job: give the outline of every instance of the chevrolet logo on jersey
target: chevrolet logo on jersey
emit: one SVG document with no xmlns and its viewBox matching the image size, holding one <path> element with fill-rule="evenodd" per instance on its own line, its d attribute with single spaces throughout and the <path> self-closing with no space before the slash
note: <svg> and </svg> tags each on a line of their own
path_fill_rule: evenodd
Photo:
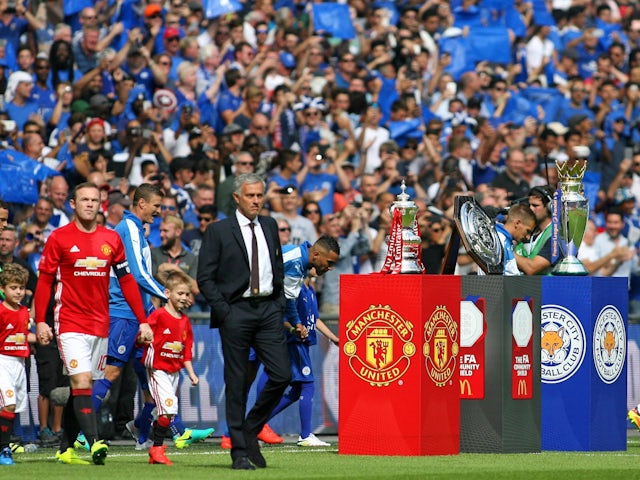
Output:
<svg viewBox="0 0 640 480">
<path fill-rule="evenodd" d="M 16 333 L 18 334 L 10 335 L 8 336 L 6 341 L 9 343 L 18 343 L 22 344 L 26 342 L 26 337 L 24 333 Z"/>
<path fill-rule="evenodd" d="M 99 268 L 105 268 L 107 265 L 107 260 L 102 259 L 95 257 L 87 257 L 84 259 L 79 259 L 75 261 L 74 267 L 79 268 L 84 268 L 88 270 L 95 270 Z"/>
<path fill-rule="evenodd" d="M 168 350 L 170 350 L 175 353 L 181 353 L 184 347 L 182 343 L 178 341 L 173 341 L 175 342 L 165 342 L 162 348 Z"/>
</svg>

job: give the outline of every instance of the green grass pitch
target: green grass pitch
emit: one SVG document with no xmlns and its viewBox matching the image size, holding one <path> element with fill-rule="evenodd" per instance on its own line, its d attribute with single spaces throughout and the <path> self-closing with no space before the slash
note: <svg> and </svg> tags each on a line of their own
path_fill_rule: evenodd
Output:
<svg viewBox="0 0 640 480">
<path fill-rule="evenodd" d="M 268 463 L 268 468 L 254 471 L 231 471 L 229 452 L 220 448 L 218 440 L 212 439 L 183 450 L 168 446 L 167 456 L 174 462 L 173 466 L 149 465 L 147 453 L 134 451 L 132 444 L 112 446 L 105 466 L 85 465 L 66 465 L 55 463 L 53 449 L 41 449 L 33 454 L 14 454 L 15 466 L 0 466 L 0 478 L 21 478 L 47 480 L 126 480 L 130 479 L 215 480 L 250 478 L 287 480 L 328 479 L 433 479 L 444 480 L 464 478 L 517 480 L 522 479 L 566 479 L 571 480 L 590 479 L 640 479 L 640 435 L 630 433 L 627 452 L 546 452 L 535 454 L 462 454 L 454 456 L 411 457 L 353 456 L 339 455 L 337 446 L 308 449 L 297 447 L 289 441 L 281 445 L 264 447 L 262 451 Z M 80 453 L 83 458 L 89 454 Z"/>
</svg>

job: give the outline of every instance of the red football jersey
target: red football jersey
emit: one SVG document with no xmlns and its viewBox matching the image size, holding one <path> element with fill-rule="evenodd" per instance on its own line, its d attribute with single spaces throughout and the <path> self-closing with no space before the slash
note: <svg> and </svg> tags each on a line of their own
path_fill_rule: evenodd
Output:
<svg viewBox="0 0 640 480">
<path fill-rule="evenodd" d="M 65 226 L 54 230 L 46 242 L 39 265 L 40 272 L 55 274 L 56 278 L 55 289 L 55 304 L 54 317 L 57 334 L 71 332 L 82 333 L 108 338 L 109 328 L 109 281 L 112 267 L 126 262 L 125 252 L 119 235 L 114 231 L 98 226 L 96 231 L 89 233 L 81 232 L 73 222 Z"/>
<path fill-rule="evenodd" d="M 146 367 L 173 373 L 179 371 L 184 365 L 184 361 L 192 361 L 192 353 L 193 337 L 191 325 L 188 317 L 184 313 L 179 319 L 172 316 L 164 307 L 153 312 L 148 318 L 148 322 L 153 331 L 154 341 L 145 348 L 142 361 Z"/>
<path fill-rule="evenodd" d="M 29 311 L 25 306 L 21 306 L 17 312 L 6 307 L 4 303 L 0 303 L 0 354 L 25 358 L 29 356 L 30 352 L 30 348 L 27 341 L 29 317 Z"/>
</svg>

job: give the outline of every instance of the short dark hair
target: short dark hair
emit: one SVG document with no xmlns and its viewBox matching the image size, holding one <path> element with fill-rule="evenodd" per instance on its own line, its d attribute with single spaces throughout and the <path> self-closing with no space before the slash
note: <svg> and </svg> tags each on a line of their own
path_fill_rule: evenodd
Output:
<svg viewBox="0 0 640 480">
<path fill-rule="evenodd" d="M 335 252 L 339 257 L 340 253 L 340 247 L 337 240 L 333 237 L 327 235 L 323 235 L 316 241 L 314 245 L 317 245 L 325 250 L 329 252 Z"/>
<path fill-rule="evenodd" d="M 143 183 L 137 187 L 133 199 L 133 205 L 136 206 L 142 198 L 147 201 L 150 200 L 152 196 L 156 195 L 164 198 L 164 194 L 162 190 L 159 186 L 148 183 Z"/>
</svg>

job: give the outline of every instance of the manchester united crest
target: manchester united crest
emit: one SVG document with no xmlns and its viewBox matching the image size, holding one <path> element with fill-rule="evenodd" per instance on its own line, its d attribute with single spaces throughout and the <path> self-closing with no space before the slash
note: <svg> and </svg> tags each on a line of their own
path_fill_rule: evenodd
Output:
<svg viewBox="0 0 640 480">
<path fill-rule="evenodd" d="M 426 358 L 425 363 L 427 373 L 432 380 L 437 386 L 441 387 L 451 380 L 457 367 L 457 358 L 459 351 L 459 331 L 458 327 L 450 313 L 445 306 L 437 306 L 436 308 L 424 325 L 424 342 L 423 352 Z"/>
<path fill-rule="evenodd" d="M 112 252 L 112 250 L 111 246 L 107 244 L 103 244 L 101 247 L 101 251 L 104 255 L 109 256 L 111 256 Z"/>
<path fill-rule="evenodd" d="M 415 346 L 412 341 L 413 333 L 413 325 L 388 306 L 371 306 L 355 319 L 348 322 L 346 332 L 347 340 L 343 348 L 344 353 L 349 357 L 349 366 L 358 377 L 374 386 L 386 386 L 402 377 L 410 365 L 410 357 L 415 354 Z"/>
</svg>

